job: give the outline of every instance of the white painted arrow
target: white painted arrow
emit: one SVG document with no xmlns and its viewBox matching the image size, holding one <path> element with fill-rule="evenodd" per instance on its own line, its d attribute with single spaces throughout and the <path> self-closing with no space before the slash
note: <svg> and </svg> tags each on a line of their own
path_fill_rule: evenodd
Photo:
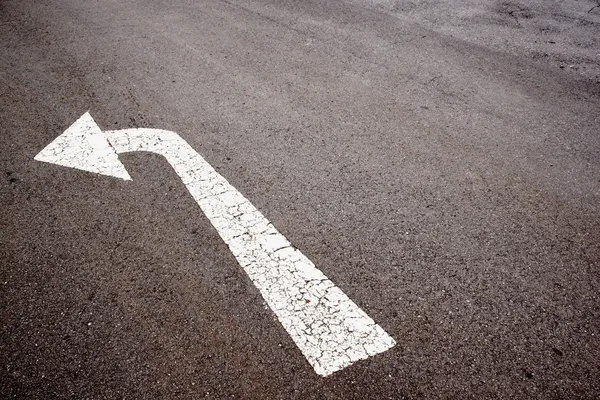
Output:
<svg viewBox="0 0 600 400">
<path fill-rule="evenodd" d="M 127 180 L 131 179 L 116 153 L 147 151 L 162 155 L 166 158 L 254 284 L 317 374 L 326 376 L 357 361 L 385 351 L 395 345 L 395 341 L 337 287 L 306 257 L 289 242 L 251 203 L 208 164 L 190 145 L 174 132 L 154 129 L 128 129 L 102 132 L 90 115 L 86 113 L 62 134 L 39 153 L 34 159 Z"/>
</svg>

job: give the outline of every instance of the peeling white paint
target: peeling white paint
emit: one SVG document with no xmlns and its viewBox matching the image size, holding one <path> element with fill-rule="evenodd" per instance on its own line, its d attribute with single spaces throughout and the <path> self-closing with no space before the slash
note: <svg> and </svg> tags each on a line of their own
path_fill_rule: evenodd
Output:
<svg viewBox="0 0 600 400">
<path fill-rule="evenodd" d="M 344 368 L 357 361 L 385 351 L 395 345 L 395 341 L 337 287 L 305 256 L 290 243 L 249 201 L 220 175 L 185 141 L 177 133 L 155 129 L 130 129 L 102 132 L 88 112 L 41 152 L 34 159 L 126 179 L 131 179 L 116 154 L 144 150 L 163 155 L 172 166 L 226 244 L 317 374 L 325 376 Z"/>
</svg>

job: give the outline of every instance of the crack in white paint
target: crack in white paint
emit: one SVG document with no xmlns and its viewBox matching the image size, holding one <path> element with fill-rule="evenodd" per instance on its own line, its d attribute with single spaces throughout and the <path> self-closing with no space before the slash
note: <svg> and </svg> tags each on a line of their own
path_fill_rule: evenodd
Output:
<svg viewBox="0 0 600 400">
<path fill-rule="evenodd" d="M 147 151 L 165 156 L 237 260 L 317 374 L 325 376 L 344 368 L 357 361 L 385 351 L 395 345 L 395 341 L 321 272 L 313 263 L 290 243 L 248 200 L 219 174 L 185 141 L 176 133 L 163 130 L 140 128 L 101 132 L 87 112 L 81 119 L 38 154 L 34 159 L 126 179 L 131 179 L 115 154 L 137 151 Z M 103 135 L 105 143 L 98 136 Z M 92 151 L 85 146 L 90 144 Z"/>
</svg>

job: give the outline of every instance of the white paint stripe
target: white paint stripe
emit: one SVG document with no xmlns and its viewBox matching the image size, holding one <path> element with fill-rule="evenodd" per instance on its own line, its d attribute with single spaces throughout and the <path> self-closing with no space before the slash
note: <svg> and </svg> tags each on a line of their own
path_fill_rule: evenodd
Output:
<svg viewBox="0 0 600 400">
<path fill-rule="evenodd" d="M 148 151 L 163 155 L 173 167 L 197 202 L 285 328 L 318 375 L 326 376 L 351 364 L 356 361 L 387 350 L 395 344 L 394 340 L 336 286 L 306 257 L 298 250 L 239 192 L 220 175 L 192 148 L 176 134 L 168 131 L 144 129 L 129 129 L 104 132 L 117 152 Z"/>
<path fill-rule="evenodd" d="M 176 134 L 168 131 L 144 129 L 128 129 L 104 132 L 117 152 L 146 151 L 161 154 L 167 159 L 243 268 L 318 375 L 326 376 L 355 362 L 386 350 L 395 345 L 394 340 L 336 286 L 307 258 L 288 241 L 249 201 L 210 166 L 198 153 Z"/>
<path fill-rule="evenodd" d="M 131 129 L 102 132 L 87 113 L 37 155 L 34 159 L 126 179 L 130 178 L 115 152 L 148 151 L 163 155 L 173 167 L 196 201 L 285 328 L 318 375 L 326 376 L 357 361 L 382 352 L 395 345 L 395 341 L 337 287 L 306 257 L 289 242 L 249 201 L 210 166 L 199 154 L 174 132 L 151 129 Z"/>
</svg>

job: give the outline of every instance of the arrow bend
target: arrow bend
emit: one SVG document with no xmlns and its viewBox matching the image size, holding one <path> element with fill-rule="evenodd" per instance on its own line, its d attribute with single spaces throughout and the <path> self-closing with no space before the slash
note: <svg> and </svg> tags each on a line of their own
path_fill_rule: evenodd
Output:
<svg viewBox="0 0 600 400">
<path fill-rule="evenodd" d="M 184 140 L 174 132 L 163 130 L 138 128 L 103 132 L 87 112 L 34 158 L 37 160 L 128 180 L 132 179 L 116 154 L 137 151 L 152 152 L 164 156 L 173 168 L 244 270 L 259 290 L 264 299 L 317 374 L 327 376 L 360 360 L 385 351 L 395 345 L 395 341 L 321 272 L 313 263 L 290 243 L 248 200 L 219 174 Z"/>
</svg>

